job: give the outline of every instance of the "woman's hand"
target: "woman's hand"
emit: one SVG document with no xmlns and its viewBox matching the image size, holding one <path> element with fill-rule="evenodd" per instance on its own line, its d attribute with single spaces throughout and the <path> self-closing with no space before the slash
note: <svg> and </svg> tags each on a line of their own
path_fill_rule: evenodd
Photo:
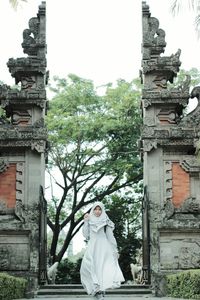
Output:
<svg viewBox="0 0 200 300">
<path fill-rule="evenodd" d="M 89 219 L 89 213 L 86 213 L 84 216 L 84 221 L 88 221 Z"/>
</svg>

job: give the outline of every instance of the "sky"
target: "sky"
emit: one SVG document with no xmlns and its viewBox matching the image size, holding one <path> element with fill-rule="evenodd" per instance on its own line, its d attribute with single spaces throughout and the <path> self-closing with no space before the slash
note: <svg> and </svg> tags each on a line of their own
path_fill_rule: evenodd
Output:
<svg viewBox="0 0 200 300">
<path fill-rule="evenodd" d="M 68 73 L 73 73 L 81 77 L 93 80 L 96 86 L 102 85 L 110 82 L 114 83 L 117 79 L 122 78 L 128 81 L 138 77 L 139 71 L 141 67 L 141 45 L 142 41 L 141 0 L 47 0 L 47 67 L 50 72 L 50 81 L 54 75 L 61 77 L 67 77 Z M 200 69 L 200 61 L 199 57 L 200 49 L 200 40 L 198 40 L 194 25 L 194 13 L 185 5 L 183 5 L 183 9 L 175 18 L 169 10 L 173 0 L 146 0 L 150 7 L 151 16 L 158 18 L 160 22 L 160 28 L 165 29 L 167 46 L 164 56 L 176 53 L 179 47 L 182 51 L 180 58 L 182 62 L 181 68 L 188 70 L 193 67 Z M 0 0 L 0 7 L 1 48 L 0 53 L 0 80 L 8 84 L 14 84 L 14 79 L 12 79 L 8 71 L 6 64 L 10 56 L 15 58 L 25 56 L 21 47 L 23 30 L 27 28 L 29 19 L 36 16 L 41 1 L 37 0 L 28 0 L 20 5 L 16 11 L 11 6 L 8 0 Z M 184 0 L 184 4 L 188 3 Z"/>
<path fill-rule="evenodd" d="M 50 82 L 55 74 L 60 77 L 67 77 L 68 73 L 73 73 L 81 77 L 93 80 L 96 86 L 100 86 L 110 82 L 114 83 L 117 79 L 121 78 L 130 81 L 138 76 L 141 68 L 141 47 L 142 39 L 141 0 L 47 0 L 47 68 L 50 72 Z M 149 4 L 152 17 L 156 17 L 160 23 L 160 28 L 165 29 L 167 46 L 164 55 L 167 56 L 176 53 L 179 47 L 182 51 L 180 59 L 183 62 L 181 68 L 188 70 L 194 67 L 200 70 L 200 40 L 198 40 L 194 25 L 194 15 L 185 4 L 182 11 L 175 18 L 170 11 L 172 0 L 146 0 L 147 4 Z M 0 0 L 0 30 L 1 34 L 0 63 L 0 80 L 7 84 L 14 85 L 14 80 L 9 73 L 6 63 L 10 57 L 14 58 L 26 56 L 21 46 L 23 30 L 27 28 L 29 19 L 36 16 L 38 11 L 39 0 L 27 0 L 27 3 L 23 3 L 16 11 L 12 8 L 8 0 Z M 76 247 L 75 252 L 79 251 L 82 245 L 76 243 Z M 188 2 L 184 0 L 184 4 Z"/>
</svg>

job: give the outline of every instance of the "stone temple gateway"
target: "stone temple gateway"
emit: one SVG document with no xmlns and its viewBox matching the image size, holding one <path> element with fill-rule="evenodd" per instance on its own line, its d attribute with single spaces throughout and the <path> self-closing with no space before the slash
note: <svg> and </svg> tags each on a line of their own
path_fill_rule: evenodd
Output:
<svg viewBox="0 0 200 300">
<path fill-rule="evenodd" d="M 151 17 L 149 7 L 144 1 L 142 5 L 143 23 L 142 65 L 141 78 L 143 82 L 142 99 L 143 129 L 141 137 L 141 150 L 144 166 L 143 236 L 143 263 L 144 279 L 151 284 L 157 296 L 164 294 L 164 274 L 190 269 L 200 268 L 200 161 L 198 154 L 200 147 L 200 87 L 195 87 L 190 93 L 190 79 L 188 75 L 179 87 L 174 87 L 172 84 L 180 69 L 180 50 L 170 56 L 163 56 L 166 45 L 165 38 L 165 32 L 159 26 L 159 22 L 155 17 Z M 38 15 L 29 20 L 28 28 L 23 31 L 23 41 L 22 46 L 26 57 L 9 60 L 7 66 L 18 87 L 12 88 L 5 84 L 0 85 L 0 108 L 5 114 L 0 114 L 0 271 L 27 278 L 28 282 L 27 297 L 33 297 L 38 285 L 46 282 L 46 203 L 43 195 L 45 164 L 47 157 L 47 133 L 44 123 L 44 118 L 47 107 L 45 86 L 48 80 L 48 73 L 46 69 L 46 12 L 45 1 L 39 6 Z M 195 110 L 187 115 L 183 114 L 190 98 L 197 98 L 198 104 Z"/>
<path fill-rule="evenodd" d="M 188 75 L 183 83 L 175 88 L 172 84 L 179 71 L 181 65 L 180 58 L 181 50 L 170 56 L 161 55 L 165 49 L 165 31 L 159 27 L 159 22 L 155 17 L 151 17 L 148 5 L 143 1 L 142 11 L 143 15 L 142 71 L 140 76 L 143 81 L 142 100 L 143 128 L 141 140 L 141 148 L 144 166 L 144 196 L 143 211 L 144 273 L 147 280 L 151 279 L 151 283 L 157 295 L 163 295 L 163 275 L 189 269 L 200 268 L 200 158 L 198 158 L 198 152 L 200 148 L 200 87 L 194 87 L 190 94 L 190 79 Z M 199 101 L 196 109 L 187 115 L 183 113 L 189 101 L 189 98 L 195 98 Z"/>
<path fill-rule="evenodd" d="M 16 59 L 10 58 L 7 64 L 12 77 L 14 77 L 17 87 L 13 89 L 5 84 L 0 85 L 0 102 L 1 108 L 5 112 L 5 116 L 1 116 L 0 121 L 0 272 L 4 271 L 17 276 L 21 276 L 28 279 L 28 292 L 27 296 L 32 296 L 39 283 L 45 282 L 46 278 L 46 204 L 43 195 L 44 178 L 46 155 L 46 147 L 47 133 L 44 123 L 44 117 L 47 105 L 45 87 L 47 83 L 48 75 L 46 71 L 46 31 L 45 2 L 41 3 L 37 16 L 29 20 L 28 28 L 23 31 L 23 41 L 22 45 L 24 52 L 28 56 Z"/>
</svg>

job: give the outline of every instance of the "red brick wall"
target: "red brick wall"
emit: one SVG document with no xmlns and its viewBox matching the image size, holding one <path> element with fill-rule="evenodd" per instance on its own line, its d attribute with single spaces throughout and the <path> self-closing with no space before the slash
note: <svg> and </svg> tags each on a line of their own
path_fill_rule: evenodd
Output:
<svg viewBox="0 0 200 300">
<path fill-rule="evenodd" d="M 179 163 L 177 162 L 173 162 L 172 165 L 172 201 L 173 205 L 177 208 L 180 207 L 184 200 L 190 196 L 190 181 L 189 174 L 183 170 Z"/>
<path fill-rule="evenodd" d="M 0 174 L 0 201 L 2 200 L 6 202 L 7 208 L 13 208 L 15 207 L 16 199 L 16 164 L 10 164 L 7 170 L 1 173 Z"/>
</svg>

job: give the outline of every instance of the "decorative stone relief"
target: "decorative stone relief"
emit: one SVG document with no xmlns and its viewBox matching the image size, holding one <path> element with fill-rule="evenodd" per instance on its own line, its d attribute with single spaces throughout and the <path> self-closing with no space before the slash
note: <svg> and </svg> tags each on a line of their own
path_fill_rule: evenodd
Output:
<svg viewBox="0 0 200 300">
<path fill-rule="evenodd" d="M 5 128 L 2 130 L 0 130 L 0 139 L 2 143 L 5 140 L 9 141 L 10 140 L 17 140 L 22 142 L 26 142 L 26 140 L 38 140 L 42 139 L 45 140 L 47 136 L 47 132 L 46 128 L 38 128 L 38 130 L 34 129 L 36 128 L 29 127 L 28 129 L 23 127 L 19 128 L 10 128 L 9 133 Z M 14 141 L 12 142 L 17 142 L 15 141 Z"/>
<path fill-rule="evenodd" d="M 176 213 L 185 213 L 200 214 L 200 199 L 198 200 L 194 197 L 190 197 L 186 199 L 183 203 L 179 209 L 176 209 Z"/>
<path fill-rule="evenodd" d="M 23 126 L 26 125 L 31 124 L 31 115 L 29 111 L 27 110 L 22 110 L 24 111 L 20 110 L 15 110 L 14 112 L 13 110 L 12 119 L 12 124 L 15 125 L 19 125 Z"/>
<path fill-rule="evenodd" d="M 200 175 L 200 163 L 199 159 L 194 156 L 190 156 L 192 157 L 187 157 L 187 158 L 182 160 L 180 164 L 183 169 L 187 172 L 194 173 L 199 173 Z"/>
<path fill-rule="evenodd" d="M 16 168 L 16 198 L 15 215 L 22 221 L 24 221 L 24 219 L 22 215 L 22 209 L 24 201 L 24 163 L 17 163 Z"/>
<path fill-rule="evenodd" d="M 146 108 L 151 105 L 151 102 L 149 100 L 145 99 L 144 98 L 143 104 L 144 108 Z"/>
<path fill-rule="evenodd" d="M 21 77 L 21 86 L 22 90 L 25 89 L 35 89 L 36 87 L 36 80 L 35 76 L 25 76 L 27 77 L 23 76 L 25 77 Z"/>
<path fill-rule="evenodd" d="M 181 65 L 180 58 L 181 51 L 179 48 L 176 53 L 169 56 L 161 56 L 166 46 L 165 37 L 165 32 L 159 28 L 159 22 L 156 18 L 152 18 L 147 4 L 143 2 L 142 8 L 143 18 L 142 70 L 140 76 L 143 82 L 142 99 L 142 109 L 143 125 L 141 137 L 141 152 L 147 151 L 143 157 L 144 165 L 144 187 L 148 186 L 148 193 L 149 205 L 144 209 L 143 214 L 149 227 L 149 231 L 146 235 L 151 244 L 145 248 L 145 254 L 149 260 L 149 268 L 151 272 L 151 284 L 156 295 L 165 295 L 164 288 L 164 275 L 185 269 L 200 268 L 200 195 L 200 163 L 197 158 L 200 147 L 200 87 L 195 87 L 190 94 L 191 79 L 189 75 L 177 86 L 172 85 Z M 198 98 L 198 105 L 194 111 L 184 117 L 184 109 L 188 104 L 190 98 Z"/>
<path fill-rule="evenodd" d="M 8 271 L 10 270 L 15 271 L 20 270 L 20 271 L 29 269 L 29 255 L 30 251 L 29 246 L 29 240 L 27 235 L 19 235 L 21 234 L 14 236 L 15 235 L 8 233 L 10 232 L 4 233 L 0 232 L 0 269 L 4 271 Z"/>
<path fill-rule="evenodd" d="M 152 56 L 158 56 L 165 51 L 164 50 L 164 49 L 166 45 L 165 38 L 165 31 L 159 28 L 159 22 L 157 18 L 151 17 L 150 16 L 149 6 L 144 2 L 142 3 L 143 19 L 143 42 L 145 50 L 144 52 L 143 50 L 143 59 L 148 59 Z"/>
<path fill-rule="evenodd" d="M 155 88 L 158 89 L 166 89 L 167 87 L 167 80 L 166 76 L 162 75 L 164 74 L 160 74 L 158 75 L 157 75 L 153 78 L 152 83 L 153 83 Z M 153 89 L 153 84 L 152 87 Z"/>
<path fill-rule="evenodd" d="M 38 54 L 39 48 L 45 47 L 45 39 L 40 31 L 40 24 L 41 26 L 40 20 L 43 16 L 44 14 L 43 12 L 44 8 L 43 3 L 39 8 L 38 17 L 34 17 L 29 20 L 29 29 L 25 29 L 23 33 L 23 41 L 22 46 L 24 49 L 24 53 L 26 53 L 31 56 L 31 55 L 35 56 Z"/>
<path fill-rule="evenodd" d="M 195 86 L 197 87 L 194 87 L 191 93 L 191 98 L 197 98 L 198 100 L 198 104 L 194 111 L 193 111 L 184 117 L 181 121 L 179 125 L 180 126 L 194 127 L 194 126 L 199 128 L 200 126 L 200 117 L 199 119 L 200 111 L 200 88 L 199 86 Z"/>
<path fill-rule="evenodd" d="M 12 179 L 12 189 L 10 194 L 10 182 L 7 184 L 10 195 L 5 194 L 1 188 L 0 214 L 1 216 L 0 221 L 1 225 L 0 236 L 0 269 L 9 273 L 15 273 L 21 276 L 27 277 L 28 282 L 27 293 L 29 298 L 34 298 L 34 294 L 38 286 L 41 282 L 40 273 L 46 274 L 45 250 L 46 235 L 45 230 L 41 236 L 41 223 L 46 224 L 46 213 L 41 214 L 39 188 L 40 190 L 40 181 L 38 176 L 44 177 L 44 166 L 41 162 L 47 154 L 47 130 L 44 124 L 43 118 L 47 108 L 45 85 L 48 80 L 48 73 L 46 70 L 46 38 L 45 1 L 39 7 L 37 16 L 29 20 L 28 28 L 24 30 L 22 47 L 29 57 L 13 58 L 9 58 L 7 65 L 9 70 L 17 85 L 17 89 L 12 89 L 6 85 L 0 85 L 0 106 L 6 111 L 6 117 L 11 119 L 9 123 L 0 122 L 0 147 L 1 157 L 7 157 L 10 164 L 10 179 Z M 0 176 L 3 177 L 1 173 L 5 171 L 7 167 L 7 160 L 0 158 Z M 46 284 L 46 276 L 41 280 Z M 29 164 L 33 166 L 31 170 Z M 6 203 L 3 202 L 6 197 Z"/>
<path fill-rule="evenodd" d="M 8 246 L 4 244 L 5 245 L 0 245 L 0 269 L 3 270 L 9 270 L 10 268 L 10 257 L 9 248 Z"/>
<path fill-rule="evenodd" d="M 26 229 L 28 225 L 29 230 L 30 229 L 36 229 L 38 228 L 39 212 L 39 204 L 37 205 L 24 205 L 21 200 L 17 201 L 15 210 L 15 214 L 19 219 L 22 223 L 26 224 Z"/>
<path fill-rule="evenodd" d="M 174 110 L 173 109 L 171 110 L 168 108 L 164 108 L 166 109 L 161 109 L 159 113 L 157 115 L 158 120 L 159 120 L 162 125 L 167 124 L 175 124 L 178 117 Z"/>
<path fill-rule="evenodd" d="M 177 232 L 171 231 L 166 232 L 161 232 L 160 237 L 160 261 L 161 269 L 166 270 L 174 270 L 200 268 L 200 261 L 199 257 L 200 249 L 200 237 L 199 232 L 187 231 Z"/>
<path fill-rule="evenodd" d="M 0 215 L 5 215 L 7 211 L 7 206 L 5 201 L 1 200 L 0 201 Z"/>
<path fill-rule="evenodd" d="M 154 149 L 156 149 L 158 145 L 157 146 L 157 141 L 153 140 L 144 140 L 143 143 L 143 149 L 141 149 L 145 152 L 149 152 Z"/>
<path fill-rule="evenodd" d="M 144 74 L 155 71 L 161 72 L 163 68 L 163 71 L 165 71 L 166 76 L 168 75 L 167 80 L 172 83 L 173 82 L 173 78 L 176 76 L 177 72 L 179 72 L 179 68 L 181 64 L 179 59 L 180 53 L 180 48 L 175 54 L 170 56 L 171 57 L 162 57 L 154 58 L 150 60 L 143 60 L 142 65 Z"/>
<path fill-rule="evenodd" d="M 171 201 L 172 197 L 172 162 L 170 161 L 165 161 L 164 164 L 164 172 L 165 188 L 165 202 L 170 201 Z"/>
<path fill-rule="evenodd" d="M 6 169 L 7 171 L 7 169 L 9 166 L 9 164 L 7 160 L 2 158 L 0 158 L 0 173 L 4 172 Z"/>
<path fill-rule="evenodd" d="M 39 140 L 41 141 L 36 141 L 31 143 L 31 148 L 32 150 L 36 150 L 37 152 L 41 153 L 45 152 L 46 144 L 43 140 Z"/>
</svg>

